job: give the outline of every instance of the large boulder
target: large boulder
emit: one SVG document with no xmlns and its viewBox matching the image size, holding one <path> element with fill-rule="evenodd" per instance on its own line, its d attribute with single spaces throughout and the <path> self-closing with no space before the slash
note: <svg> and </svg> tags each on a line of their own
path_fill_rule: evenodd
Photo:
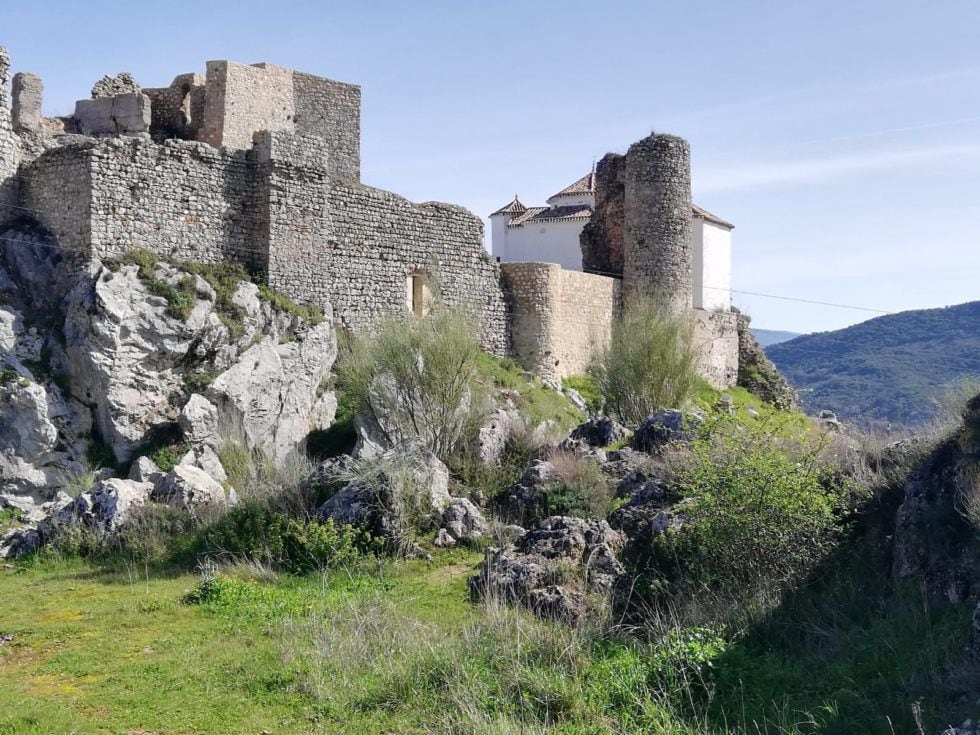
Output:
<svg viewBox="0 0 980 735">
<path fill-rule="evenodd" d="M 349 481 L 318 509 L 318 516 L 323 520 L 332 519 L 337 525 L 350 525 L 366 530 L 376 537 L 394 539 L 402 535 L 409 527 L 434 526 L 438 518 L 452 501 L 448 491 L 449 473 L 447 468 L 435 455 L 421 447 L 417 442 L 405 442 L 368 462 L 364 460 L 350 471 L 356 478 Z"/>
<path fill-rule="evenodd" d="M 633 448 L 639 451 L 649 452 L 658 450 L 673 442 L 688 442 L 694 439 L 703 421 L 699 416 L 674 409 L 660 412 L 649 416 L 642 424 L 633 436 L 631 444 Z"/>
<path fill-rule="evenodd" d="M 152 499 L 178 507 L 194 508 L 201 506 L 223 507 L 235 504 L 238 499 L 232 491 L 226 492 L 222 485 L 200 468 L 184 464 L 179 464 L 157 482 L 152 491 Z"/>
<path fill-rule="evenodd" d="M 207 445 L 215 448 L 219 443 L 219 416 L 217 407 L 202 395 L 192 394 L 181 411 L 177 421 L 185 439 L 193 445 Z"/>
<path fill-rule="evenodd" d="M 458 497 L 453 499 L 443 512 L 440 529 L 437 533 L 437 545 L 446 546 L 453 546 L 458 543 L 469 544 L 476 543 L 488 535 L 491 529 L 489 524 L 477 506 L 468 499 Z"/>
<path fill-rule="evenodd" d="M 325 406 L 337 407 L 335 401 L 324 401 L 322 387 L 329 374 L 337 355 L 336 337 L 331 321 L 327 319 L 316 326 L 309 327 L 299 339 L 281 344 L 270 337 L 263 339 L 245 351 L 234 365 L 219 376 L 208 389 L 207 396 L 228 420 L 239 424 L 248 447 L 260 449 L 277 462 L 300 448 L 313 427 L 310 416 L 316 416 L 317 426 L 328 425 L 333 416 L 324 416 Z"/>
<path fill-rule="evenodd" d="M 572 440 L 581 440 L 591 447 L 606 447 L 628 439 L 632 434 L 631 430 L 606 416 L 602 416 L 589 420 L 573 429 L 569 436 Z"/>
<path fill-rule="evenodd" d="M 469 580 L 473 597 L 499 599 L 525 605 L 539 615 L 567 620 L 579 619 L 586 611 L 588 593 L 611 593 L 626 572 L 615 556 L 622 545 L 622 537 L 604 521 L 555 516 L 546 519 L 504 549 L 489 548 L 478 574 Z"/>
</svg>

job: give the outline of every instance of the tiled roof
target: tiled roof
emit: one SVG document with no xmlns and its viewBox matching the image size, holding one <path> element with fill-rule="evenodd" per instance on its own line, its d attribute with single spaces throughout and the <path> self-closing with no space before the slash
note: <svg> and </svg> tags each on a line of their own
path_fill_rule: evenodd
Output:
<svg viewBox="0 0 980 735">
<path fill-rule="evenodd" d="M 728 229 L 733 229 L 734 225 L 720 218 L 695 204 L 692 204 L 692 213 L 695 218 L 699 218 Z"/>
<path fill-rule="evenodd" d="M 530 207 L 522 214 L 511 219 L 508 224 L 509 227 L 521 226 L 540 222 L 579 219 L 588 219 L 593 214 L 593 208 L 588 205 L 574 205 L 570 206 L 548 207 Z"/>
<path fill-rule="evenodd" d="M 526 211 L 527 207 L 521 203 L 516 194 L 514 199 L 509 203 L 491 214 L 490 216 L 494 216 L 500 214 L 520 214 Z"/>
<path fill-rule="evenodd" d="M 566 196 L 578 196 L 580 195 L 594 193 L 595 189 L 594 172 L 590 172 L 573 183 L 550 197 L 549 200 Z"/>
</svg>

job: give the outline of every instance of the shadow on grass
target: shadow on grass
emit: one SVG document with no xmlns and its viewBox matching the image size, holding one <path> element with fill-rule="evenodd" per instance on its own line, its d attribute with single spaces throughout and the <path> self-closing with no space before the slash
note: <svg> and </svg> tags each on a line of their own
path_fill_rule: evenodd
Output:
<svg viewBox="0 0 980 735">
<path fill-rule="evenodd" d="M 937 733 L 956 710 L 960 696 L 953 680 L 969 634 L 970 605 L 932 606 L 914 585 L 895 584 L 891 572 L 891 543 L 895 513 L 902 496 L 894 489 L 874 499 L 858 513 L 853 536 L 818 568 L 808 584 L 785 598 L 778 607 L 752 626 L 715 661 L 711 678 L 715 695 L 705 706 L 710 721 L 753 733 L 821 733 L 829 735 L 894 735 L 898 733 Z"/>
</svg>

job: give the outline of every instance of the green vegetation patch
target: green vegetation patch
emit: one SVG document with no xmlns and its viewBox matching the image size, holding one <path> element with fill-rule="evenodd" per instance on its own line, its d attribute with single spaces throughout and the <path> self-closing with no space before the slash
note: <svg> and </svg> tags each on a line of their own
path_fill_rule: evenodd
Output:
<svg viewBox="0 0 980 735">
<path fill-rule="evenodd" d="M 517 362 L 509 358 L 498 358 L 481 352 L 477 359 L 477 366 L 480 377 L 486 383 L 496 388 L 511 391 L 518 409 L 532 427 L 549 420 L 555 422 L 557 431 L 566 433 L 584 420 L 584 415 L 563 395 L 544 385 L 539 378 L 528 375 Z"/>
</svg>

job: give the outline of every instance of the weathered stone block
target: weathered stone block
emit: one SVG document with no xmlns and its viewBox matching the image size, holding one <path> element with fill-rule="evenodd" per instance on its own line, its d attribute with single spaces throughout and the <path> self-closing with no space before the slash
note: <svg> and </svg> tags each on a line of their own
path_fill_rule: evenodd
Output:
<svg viewBox="0 0 980 735">
<path fill-rule="evenodd" d="M 41 129 L 42 119 L 42 101 L 43 83 L 39 76 L 25 72 L 21 72 L 14 75 L 12 85 L 12 119 L 14 130 L 18 132 L 36 132 Z"/>
<path fill-rule="evenodd" d="M 74 116 L 80 132 L 84 135 L 96 136 L 105 135 L 129 135 L 149 132 L 151 120 L 151 105 L 149 97 L 141 93 L 131 93 L 109 97 L 77 101 Z"/>
</svg>

